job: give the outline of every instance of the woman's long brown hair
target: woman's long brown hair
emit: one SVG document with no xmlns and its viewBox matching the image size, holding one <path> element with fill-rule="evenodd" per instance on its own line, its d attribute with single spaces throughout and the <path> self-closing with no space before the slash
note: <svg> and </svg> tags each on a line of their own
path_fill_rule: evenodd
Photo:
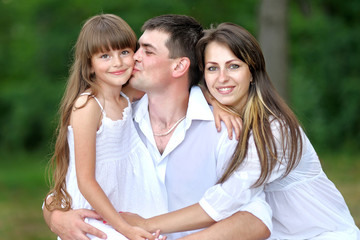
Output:
<svg viewBox="0 0 360 240">
<path fill-rule="evenodd" d="M 242 118 L 243 122 L 243 126 L 240 138 L 235 151 L 223 175 L 217 183 L 223 183 L 239 168 L 246 158 L 248 151 L 249 137 L 253 136 L 261 166 L 261 172 L 259 178 L 253 185 L 255 187 L 265 183 L 274 169 L 277 163 L 286 164 L 285 177 L 297 165 L 302 154 L 302 142 L 300 125 L 295 115 L 276 91 L 265 69 L 265 61 L 260 46 L 254 37 L 245 29 L 235 24 L 229 23 L 223 23 L 216 27 L 205 31 L 204 37 L 200 39 L 197 45 L 198 64 L 203 72 L 204 68 L 204 54 L 206 46 L 212 42 L 216 42 L 227 45 L 237 57 L 248 65 L 252 76 L 253 82 L 249 87 L 247 102 L 239 114 Z M 278 151 L 279 144 L 275 138 L 271 129 L 271 121 L 278 121 L 280 125 L 281 154 Z M 238 107 L 232 106 L 226 106 L 233 109 Z"/>
</svg>

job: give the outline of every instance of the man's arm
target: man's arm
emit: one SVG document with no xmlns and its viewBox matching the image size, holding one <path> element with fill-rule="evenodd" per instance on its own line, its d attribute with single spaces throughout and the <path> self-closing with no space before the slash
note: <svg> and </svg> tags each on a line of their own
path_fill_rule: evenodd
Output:
<svg viewBox="0 0 360 240">
<path fill-rule="evenodd" d="M 43 211 L 44 220 L 49 227 L 51 231 L 58 235 L 62 240 L 86 240 L 90 239 L 85 235 L 88 233 L 96 236 L 105 240 L 106 234 L 92 226 L 84 222 L 84 218 L 94 218 L 98 219 L 101 217 L 93 211 L 85 209 L 62 211 L 58 210 L 50 211 L 44 206 Z M 51 197 L 50 197 L 45 201 L 51 201 Z"/>
<path fill-rule="evenodd" d="M 270 231 L 264 223 L 259 219 L 250 213 L 248 212 L 238 212 L 233 215 L 225 219 L 214 224 L 208 228 L 204 230 L 200 231 L 179 239 L 180 240 L 218 240 L 222 239 L 229 240 L 259 240 L 266 239 L 270 237 Z"/>
</svg>

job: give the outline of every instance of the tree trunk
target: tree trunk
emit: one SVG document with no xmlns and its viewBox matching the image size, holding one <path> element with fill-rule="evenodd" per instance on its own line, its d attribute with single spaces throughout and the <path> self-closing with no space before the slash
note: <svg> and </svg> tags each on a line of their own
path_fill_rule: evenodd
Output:
<svg viewBox="0 0 360 240">
<path fill-rule="evenodd" d="M 261 0 L 259 16 L 259 37 L 258 37 L 265 59 L 268 73 L 271 79 L 279 93 L 288 102 L 288 91 L 287 87 L 288 69 L 288 61 L 287 57 L 288 53 L 287 38 L 287 24 L 288 0 Z"/>
</svg>

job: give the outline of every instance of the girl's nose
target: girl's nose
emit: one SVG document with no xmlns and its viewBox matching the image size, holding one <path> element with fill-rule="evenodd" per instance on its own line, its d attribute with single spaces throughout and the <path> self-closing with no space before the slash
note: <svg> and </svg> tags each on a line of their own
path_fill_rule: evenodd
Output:
<svg viewBox="0 0 360 240">
<path fill-rule="evenodd" d="M 120 56 L 116 56 L 113 58 L 114 62 L 113 60 L 114 66 L 121 66 L 122 64 L 122 60 Z"/>
</svg>

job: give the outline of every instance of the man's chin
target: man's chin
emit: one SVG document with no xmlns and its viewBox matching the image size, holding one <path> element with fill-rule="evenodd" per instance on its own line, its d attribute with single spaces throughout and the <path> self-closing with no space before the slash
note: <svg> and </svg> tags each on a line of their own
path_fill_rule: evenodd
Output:
<svg viewBox="0 0 360 240">
<path fill-rule="evenodd" d="M 131 82 L 129 83 L 136 81 L 133 79 L 135 79 L 134 75 L 131 75 L 128 81 L 129 82 Z"/>
<path fill-rule="evenodd" d="M 136 84 L 137 80 L 136 79 L 132 74 L 130 78 L 128 81 L 129 85 L 134 88 L 137 89 L 138 89 L 138 85 L 137 87 L 138 84 Z"/>
</svg>

